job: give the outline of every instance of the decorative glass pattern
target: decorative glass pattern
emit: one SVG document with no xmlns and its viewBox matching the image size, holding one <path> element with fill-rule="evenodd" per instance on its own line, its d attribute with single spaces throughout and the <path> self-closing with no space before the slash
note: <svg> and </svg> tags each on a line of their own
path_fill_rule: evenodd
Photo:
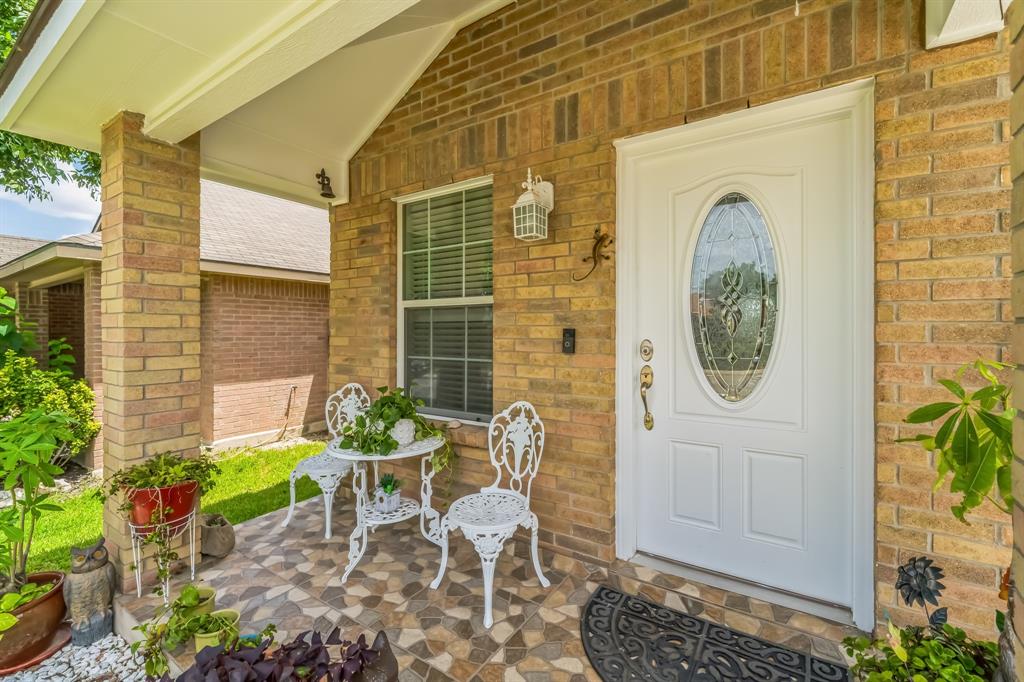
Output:
<svg viewBox="0 0 1024 682">
<path fill-rule="evenodd" d="M 778 311 L 778 274 L 774 248 L 762 214 L 749 198 L 733 191 L 718 200 L 702 225 L 695 252 L 690 285 L 690 310 L 697 355 L 706 380 L 723 400 L 736 403 L 749 396 L 763 376 L 774 342 Z"/>
</svg>

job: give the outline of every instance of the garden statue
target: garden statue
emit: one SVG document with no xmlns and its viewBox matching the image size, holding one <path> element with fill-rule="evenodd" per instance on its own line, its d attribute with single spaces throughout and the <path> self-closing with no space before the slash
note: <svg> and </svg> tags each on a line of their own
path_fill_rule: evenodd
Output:
<svg viewBox="0 0 1024 682">
<path fill-rule="evenodd" d="M 66 577 L 64 585 L 64 597 L 71 622 L 72 643 L 77 646 L 88 646 L 101 639 L 113 631 L 113 617 L 112 600 L 116 581 L 114 567 L 108 560 L 108 553 L 102 537 L 90 548 L 71 548 L 71 574 Z"/>
</svg>

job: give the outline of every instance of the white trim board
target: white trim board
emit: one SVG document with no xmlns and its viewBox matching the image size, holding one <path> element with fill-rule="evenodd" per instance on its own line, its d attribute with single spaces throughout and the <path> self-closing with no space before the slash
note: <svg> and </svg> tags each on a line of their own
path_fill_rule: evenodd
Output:
<svg viewBox="0 0 1024 682">
<path fill-rule="evenodd" d="M 857 164 L 852 176 L 855 183 L 854 222 L 859 228 L 853 258 L 859 278 L 855 285 L 853 316 L 857 337 L 852 362 L 854 381 L 853 549 L 852 621 L 861 629 L 871 631 L 875 624 L 874 565 L 874 317 L 873 184 L 874 180 L 873 79 L 867 79 L 690 124 L 615 141 L 617 154 L 616 373 L 616 557 L 627 561 L 637 554 L 637 485 L 631 446 L 640 415 L 636 388 L 639 382 L 632 369 L 639 350 L 635 345 L 636 312 L 630 302 L 636 299 L 636 276 L 639 271 L 637 233 L 628 209 L 636 192 L 634 166 L 642 157 L 700 141 L 707 143 L 749 133 L 754 129 L 768 129 L 810 118 L 846 113 L 854 118 L 856 132 L 852 143 Z"/>
</svg>

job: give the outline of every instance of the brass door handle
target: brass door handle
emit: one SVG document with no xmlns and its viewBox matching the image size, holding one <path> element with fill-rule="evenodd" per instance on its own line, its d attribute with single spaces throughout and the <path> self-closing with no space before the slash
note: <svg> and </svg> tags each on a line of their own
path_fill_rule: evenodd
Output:
<svg viewBox="0 0 1024 682">
<path fill-rule="evenodd" d="M 643 404 L 644 412 L 643 422 L 645 429 L 649 430 L 653 429 L 654 420 L 648 406 L 647 395 L 649 389 L 653 383 L 653 369 L 648 365 L 644 365 L 640 371 L 640 396 Z"/>
</svg>

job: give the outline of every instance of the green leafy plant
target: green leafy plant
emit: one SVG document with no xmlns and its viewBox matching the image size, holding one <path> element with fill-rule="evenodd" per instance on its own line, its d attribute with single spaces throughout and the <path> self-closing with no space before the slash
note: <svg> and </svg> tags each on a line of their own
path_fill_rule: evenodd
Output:
<svg viewBox="0 0 1024 682">
<path fill-rule="evenodd" d="M 51 339 L 48 343 L 48 367 L 50 371 L 65 377 L 73 377 L 72 365 L 76 364 L 76 360 L 71 353 L 73 347 L 68 343 L 65 337 L 57 339 Z"/>
<path fill-rule="evenodd" d="M 0 364 L 6 360 L 6 352 L 9 350 L 19 354 L 36 349 L 36 342 L 33 329 L 34 325 L 23 320 L 18 310 L 17 300 L 8 293 L 6 289 L 0 286 Z"/>
<path fill-rule="evenodd" d="M 947 608 L 928 609 L 928 604 L 938 607 L 938 600 L 945 587 L 942 581 L 944 572 L 927 557 L 914 557 L 898 568 L 895 588 L 907 606 L 920 605 L 928 621 L 928 627 L 898 627 L 890 621 L 887 625 L 888 635 L 886 639 L 872 640 L 866 637 L 851 637 L 844 640 L 845 652 L 855 661 L 850 670 L 855 679 L 877 682 L 892 680 L 904 682 L 929 682 L 933 680 L 980 682 L 990 681 L 1000 664 L 998 645 L 994 642 L 978 641 L 968 637 L 964 631 L 947 624 Z"/>
<path fill-rule="evenodd" d="M 105 480 L 96 494 L 104 501 L 121 494 L 121 502 L 117 509 L 123 512 L 132 510 L 131 492 L 136 490 L 164 488 L 190 481 L 197 483 L 199 496 L 208 491 L 215 485 L 215 476 L 221 472 L 214 459 L 207 452 L 192 458 L 172 453 L 164 453 L 136 465 L 117 471 Z M 159 523 L 161 518 L 153 521 Z"/>
<path fill-rule="evenodd" d="M 12 613 L 22 606 L 31 602 L 49 592 L 53 587 L 52 583 L 39 584 L 35 583 L 26 583 L 16 592 L 9 592 L 0 597 L 0 640 L 4 633 L 15 626 L 19 618 Z"/>
<path fill-rule="evenodd" d="M 967 523 L 966 514 L 987 500 L 1008 515 L 1012 511 L 1011 465 L 1013 458 L 1012 425 L 1016 411 L 1011 404 L 1012 389 L 999 380 L 997 372 L 1009 368 L 1007 364 L 979 360 L 958 369 L 957 380 L 943 379 L 939 382 L 949 391 L 953 399 L 925 405 L 911 412 L 905 420 L 910 424 L 922 424 L 942 419 L 937 431 L 900 439 L 899 442 L 917 441 L 927 450 L 936 454 L 937 475 L 934 488 L 938 491 L 948 480 L 950 492 L 961 494 L 960 502 L 951 507 L 952 514 L 961 521 Z M 972 368 L 988 383 L 982 389 L 969 391 L 962 384 L 965 373 Z"/>
<path fill-rule="evenodd" d="M 435 425 L 424 418 L 416 410 L 425 404 L 422 400 L 412 398 L 401 388 L 391 389 L 385 386 L 377 388 L 379 396 L 364 413 L 343 428 L 341 446 L 345 448 L 356 449 L 365 454 L 387 456 L 396 450 L 399 444 L 391 435 L 391 431 L 400 419 L 409 419 L 416 425 L 416 439 L 443 437 L 443 445 L 434 452 L 431 462 L 435 472 L 453 466 L 455 455 L 444 429 Z"/>
<path fill-rule="evenodd" d="M 94 418 L 95 396 L 84 380 L 74 378 L 61 372 L 40 369 L 35 358 L 18 354 L 8 348 L 0 362 L 0 419 L 16 416 L 28 410 L 38 407 L 49 412 L 62 412 L 68 419 L 67 439 L 63 441 L 59 459 L 65 459 L 76 454 L 90 444 L 102 425 Z"/>
<path fill-rule="evenodd" d="M 173 453 L 163 453 L 139 464 L 116 472 L 105 480 L 103 484 L 94 494 L 105 502 L 109 499 L 119 496 L 118 512 L 127 513 L 133 509 L 134 492 L 142 490 L 165 488 L 187 482 L 195 482 L 199 496 L 211 489 L 220 470 L 213 458 L 205 453 L 193 458 Z M 182 526 L 171 518 L 174 510 L 163 506 L 162 498 L 157 495 L 158 504 L 152 511 L 149 518 L 150 528 L 141 537 L 141 548 L 154 547 L 157 582 L 153 590 L 156 594 L 163 595 L 173 565 L 180 557 L 173 545 L 173 540 Z M 132 570 L 139 570 L 133 564 Z"/>
<path fill-rule="evenodd" d="M 389 495 L 400 489 L 401 481 L 395 478 L 394 474 L 390 473 L 382 475 L 379 481 L 378 486 L 383 492 Z"/>
<path fill-rule="evenodd" d="M 3 488 L 11 494 L 12 504 L 0 511 L 0 541 L 3 549 L 0 560 L 4 573 L 0 593 L 20 591 L 26 583 L 26 568 L 38 520 L 44 512 L 60 511 L 60 507 L 52 502 L 48 493 L 41 492 L 42 486 L 54 486 L 54 477 L 64 471 L 52 461 L 60 443 L 68 437 L 68 418 L 60 413 L 36 409 L 0 423 L 0 472 L 3 476 Z"/>
<path fill-rule="evenodd" d="M 973 640 L 962 630 L 946 624 L 938 630 L 919 627 L 898 628 L 890 622 L 888 626 L 888 640 L 871 641 L 867 637 L 849 638 L 844 641 L 847 654 L 855 660 L 850 670 L 855 679 L 877 682 L 892 680 L 912 682 L 930 682 L 934 680 L 946 680 L 968 682 L 987 682 L 999 667 L 999 651 L 996 643 Z"/>
<path fill-rule="evenodd" d="M 166 652 L 176 650 L 197 634 L 224 633 L 220 643 L 225 647 L 250 648 L 263 641 L 272 641 L 277 627 L 270 623 L 255 637 L 240 637 L 238 625 L 234 619 L 218 613 L 196 615 L 194 611 L 201 601 L 199 590 L 193 585 L 186 585 L 175 600 L 165 607 L 161 607 L 153 619 L 135 626 L 135 630 L 141 633 L 142 638 L 131 645 L 132 651 L 143 660 L 146 673 L 150 679 L 159 678 L 169 672 Z"/>
</svg>

